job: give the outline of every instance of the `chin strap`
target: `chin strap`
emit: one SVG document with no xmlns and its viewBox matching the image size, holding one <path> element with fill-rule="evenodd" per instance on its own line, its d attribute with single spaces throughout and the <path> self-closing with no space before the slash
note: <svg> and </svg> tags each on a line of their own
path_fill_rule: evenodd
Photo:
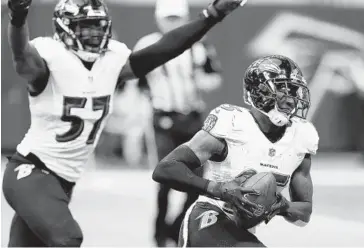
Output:
<svg viewBox="0 0 364 248">
<path fill-rule="evenodd" d="M 72 52 L 82 60 L 88 62 L 94 62 L 98 57 L 99 59 L 100 54 L 96 53 L 91 53 L 86 51 L 78 50 L 77 51 L 70 48 L 66 46 L 57 33 L 55 33 L 53 37 L 56 40 L 63 43 L 67 49 L 68 49 Z"/>
<path fill-rule="evenodd" d="M 72 49 L 70 49 L 73 53 L 77 55 L 81 60 L 88 62 L 92 62 L 96 61 L 96 59 L 100 57 L 100 54 L 98 53 L 93 53 L 85 51 L 79 50 L 76 51 Z"/>
<path fill-rule="evenodd" d="M 279 126 L 283 126 L 288 124 L 289 122 L 289 118 L 286 114 L 282 113 L 275 108 L 268 112 L 268 116 L 270 120 L 274 125 Z"/>
<path fill-rule="evenodd" d="M 277 126 L 282 126 L 287 125 L 290 121 L 290 117 L 283 113 L 278 110 L 276 106 L 274 108 L 267 113 L 257 108 L 258 112 L 259 111 L 268 117 L 273 124 Z"/>
<path fill-rule="evenodd" d="M 288 115 L 278 110 L 277 104 L 276 102 L 273 109 L 272 109 L 267 113 L 257 107 L 252 100 L 250 93 L 251 92 L 247 92 L 247 97 L 244 102 L 250 105 L 268 117 L 273 124 L 277 126 L 282 126 L 286 125 L 290 123 L 290 119 L 292 115 Z M 294 110 L 291 111 L 294 112 Z"/>
</svg>

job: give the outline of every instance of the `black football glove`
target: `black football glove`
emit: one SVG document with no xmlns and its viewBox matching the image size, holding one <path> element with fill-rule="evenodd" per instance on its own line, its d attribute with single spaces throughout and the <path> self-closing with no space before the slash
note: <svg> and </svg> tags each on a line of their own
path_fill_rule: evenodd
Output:
<svg viewBox="0 0 364 248">
<path fill-rule="evenodd" d="M 28 10 L 32 2 L 32 0 L 8 0 L 8 5 L 9 9 L 13 12 L 23 12 Z"/>
<path fill-rule="evenodd" d="M 244 213 L 248 217 L 252 217 L 258 212 L 254 210 L 259 208 L 260 210 L 261 206 L 260 206 L 248 200 L 246 196 L 248 194 L 252 194 L 259 195 L 259 193 L 250 188 L 246 188 L 241 186 L 245 181 L 256 173 L 255 171 L 251 171 L 249 170 L 238 176 L 232 180 L 227 182 L 216 182 L 213 187 L 210 191 L 210 195 L 217 199 L 224 201 L 230 204 L 238 211 Z"/>
<path fill-rule="evenodd" d="M 17 27 L 22 27 L 20 26 L 24 25 L 28 12 L 28 10 L 32 2 L 32 0 L 8 0 L 8 7 L 10 10 L 9 17 L 10 15 L 10 20 L 11 24 Z"/>
<path fill-rule="evenodd" d="M 231 181 L 225 182 L 221 182 L 217 183 L 217 185 L 214 190 L 216 192 L 215 196 L 219 199 L 226 202 L 231 204 L 240 212 L 241 212 L 245 213 L 248 217 L 252 217 L 254 214 L 250 209 L 260 208 L 259 207 L 258 205 L 248 200 L 248 199 L 245 194 L 258 194 L 257 192 L 250 188 L 245 188 L 241 186 L 240 185 L 237 180 L 233 180 Z"/>
<path fill-rule="evenodd" d="M 276 200 L 274 204 L 272 205 L 266 218 L 265 219 L 265 223 L 268 224 L 268 223 L 272 218 L 278 214 L 287 210 L 289 206 L 289 202 L 288 201 L 281 193 L 276 193 Z"/>
<path fill-rule="evenodd" d="M 214 2 L 212 3 L 202 12 L 205 17 L 209 17 L 213 18 L 218 21 L 220 21 L 227 15 L 240 6 L 244 6 L 247 1 L 248 0 L 214 0 Z"/>
</svg>

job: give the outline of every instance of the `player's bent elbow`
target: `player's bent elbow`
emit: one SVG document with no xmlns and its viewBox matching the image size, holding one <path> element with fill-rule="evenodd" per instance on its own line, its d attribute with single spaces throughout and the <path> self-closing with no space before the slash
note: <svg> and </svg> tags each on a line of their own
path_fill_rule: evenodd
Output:
<svg viewBox="0 0 364 248">
<path fill-rule="evenodd" d="M 303 227 L 307 225 L 309 223 L 310 219 L 309 215 L 308 217 L 298 218 L 298 219 L 296 218 L 284 217 L 287 221 L 299 227 Z"/>
<path fill-rule="evenodd" d="M 172 184 L 175 182 L 179 175 L 179 172 L 175 170 L 173 163 L 167 160 L 163 160 L 159 162 L 154 171 L 152 175 L 152 179 L 157 182 L 159 183 L 166 184 Z"/>
<path fill-rule="evenodd" d="M 29 81 L 33 81 L 38 75 L 36 74 L 39 74 L 37 69 L 36 68 L 32 68 L 28 65 L 26 61 L 18 59 L 19 60 L 14 60 L 14 67 L 17 74 L 23 78 L 24 78 Z"/>
<path fill-rule="evenodd" d="M 311 202 L 308 208 L 307 208 L 302 218 L 300 219 L 303 221 L 307 223 L 309 222 L 312 214 L 313 209 L 312 204 Z"/>
<path fill-rule="evenodd" d="M 156 167 L 153 172 L 152 177 L 153 180 L 159 183 L 162 183 L 166 181 L 165 164 L 166 163 L 160 162 Z"/>
<path fill-rule="evenodd" d="M 309 222 L 311 218 L 312 208 L 311 211 L 304 216 L 301 220 L 306 223 L 310 223 Z"/>
<path fill-rule="evenodd" d="M 303 226 L 307 225 L 310 221 L 312 209 L 311 210 L 310 212 L 306 212 L 304 215 L 299 218 L 298 218 L 297 222 L 299 222 L 295 225 L 299 226 Z"/>
<path fill-rule="evenodd" d="M 160 172 L 160 168 L 159 170 L 158 165 L 153 172 L 152 177 L 153 180 L 159 183 L 162 181 L 161 173 Z"/>
<path fill-rule="evenodd" d="M 21 76 L 26 73 L 26 71 L 25 62 L 22 60 L 16 59 L 18 60 L 14 60 L 13 65 L 17 74 L 19 74 Z"/>
<path fill-rule="evenodd" d="M 298 221 L 293 222 L 293 224 L 299 227 L 305 227 L 308 223 L 308 222 L 300 220 L 296 220 Z"/>
</svg>

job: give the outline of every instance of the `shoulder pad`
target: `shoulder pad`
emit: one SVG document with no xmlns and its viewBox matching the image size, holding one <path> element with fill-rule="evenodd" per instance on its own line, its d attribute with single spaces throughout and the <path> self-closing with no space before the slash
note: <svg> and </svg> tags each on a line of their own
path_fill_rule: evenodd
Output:
<svg viewBox="0 0 364 248">
<path fill-rule="evenodd" d="M 130 54 L 131 52 L 127 45 L 121 42 L 114 40 L 110 40 L 108 46 L 109 50 L 111 50 L 113 52 L 126 54 Z"/>
<path fill-rule="evenodd" d="M 300 137 L 302 140 L 304 148 L 306 149 L 306 153 L 310 154 L 315 155 L 318 149 L 319 140 L 319 136 L 317 131 L 315 127 L 311 122 L 301 119 L 297 119 L 293 121 L 300 125 L 300 133 L 301 133 Z"/>
<path fill-rule="evenodd" d="M 235 116 L 239 113 L 243 113 L 245 109 L 241 107 L 233 105 L 227 104 L 223 104 L 218 107 L 212 110 L 209 114 L 205 121 L 202 129 L 214 136 L 217 137 L 226 138 L 231 132 L 234 126 Z"/>
<path fill-rule="evenodd" d="M 41 57 L 47 61 L 47 62 L 52 58 L 50 57 L 55 56 L 55 53 L 60 50 L 61 47 L 63 47 L 63 44 L 58 41 L 55 40 L 51 37 L 37 37 L 30 41 L 30 44 L 34 46 L 37 50 Z"/>
<path fill-rule="evenodd" d="M 110 62 L 114 65 L 109 65 L 113 66 L 118 73 L 122 70 L 123 66 L 127 63 L 129 56 L 130 58 L 131 51 L 125 44 L 115 40 L 110 40 L 108 46 L 109 54 L 113 55 L 111 56 L 110 57 L 111 61 Z"/>
</svg>

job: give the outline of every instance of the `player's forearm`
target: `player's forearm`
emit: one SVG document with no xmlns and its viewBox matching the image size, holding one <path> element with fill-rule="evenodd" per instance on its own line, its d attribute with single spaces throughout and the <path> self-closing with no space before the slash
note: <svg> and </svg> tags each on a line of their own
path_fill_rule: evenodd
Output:
<svg viewBox="0 0 364 248">
<path fill-rule="evenodd" d="M 283 216 L 288 221 L 294 223 L 301 223 L 301 224 L 309 222 L 312 211 L 312 203 L 310 202 L 289 202 L 288 209 L 278 214 Z"/>
<path fill-rule="evenodd" d="M 24 59 L 29 48 L 29 31 L 26 22 L 28 11 L 31 1 L 29 0 L 25 0 L 21 1 L 9 1 L 8 4 L 9 15 L 10 21 L 8 27 L 8 37 L 9 43 L 13 53 L 13 56 L 16 61 Z"/>
<path fill-rule="evenodd" d="M 209 181 L 194 174 L 192 170 L 196 169 L 201 165 L 200 161 L 191 149 L 185 145 L 181 145 L 175 149 L 159 162 L 153 173 L 152 179 L 160 183 L 165 184 L 174 189 L 180 191 L 184 192 L 188 192 L 192 191 L 200 194 L 204 194 L 206 192 L 208 183 Z"/>
<path fill-rule="evenodd" d="M 46 86 L 49 75 L 49 71 L 43 59 L 34 47 L 30 45 L 29 40 L 29 33 L 27 25 L 25 24 L 19 27 L 17 27 L 10 23 L 8 29 L 8 35 L 10 46 L 12 50 L 15 69 L 18 74 L 22 77 L 27 80 L 30 92 L 41 92 Z"/>
<path fill-rule="evenodd" d="M 154 180 L 178 191 L 187 192 L 195 192 L 199 194 L 206 194 L 207 186 L 209 181 L 194 174 L 192 170 L 188 168 L 185 164 L 179 161 L 171 160 L 162 160 L 157 166 L 153 174 L 153 180 Z"/>
<path fill-rule="evenodd" d="M 9 23 L 8 28 L 8 36 L 9 42 L 13 55 L 14 60 L 17 61 L 25 60 L 26 57 L 29 49 L 29 31 L 27 25 L 28 24 L 25 24 L 19 27 L 14 26 L 13 24 Z"/>
<path fill-rule="evenodd" d="M 171 59 L 179 55 L 192 46 L 192 44 L 201 39 L 217 22 L 216 20 L 205 18 L 200 18 L 200 19 L 192 21 L 187 24 L 182 26 L 167 33 L 156 43 L 143 49 L 132 53 L 130 57 L 130 62 L 132 70 L 137 77 L 141 77 L 156 68 L 162 65 Z"/>
</svg>

